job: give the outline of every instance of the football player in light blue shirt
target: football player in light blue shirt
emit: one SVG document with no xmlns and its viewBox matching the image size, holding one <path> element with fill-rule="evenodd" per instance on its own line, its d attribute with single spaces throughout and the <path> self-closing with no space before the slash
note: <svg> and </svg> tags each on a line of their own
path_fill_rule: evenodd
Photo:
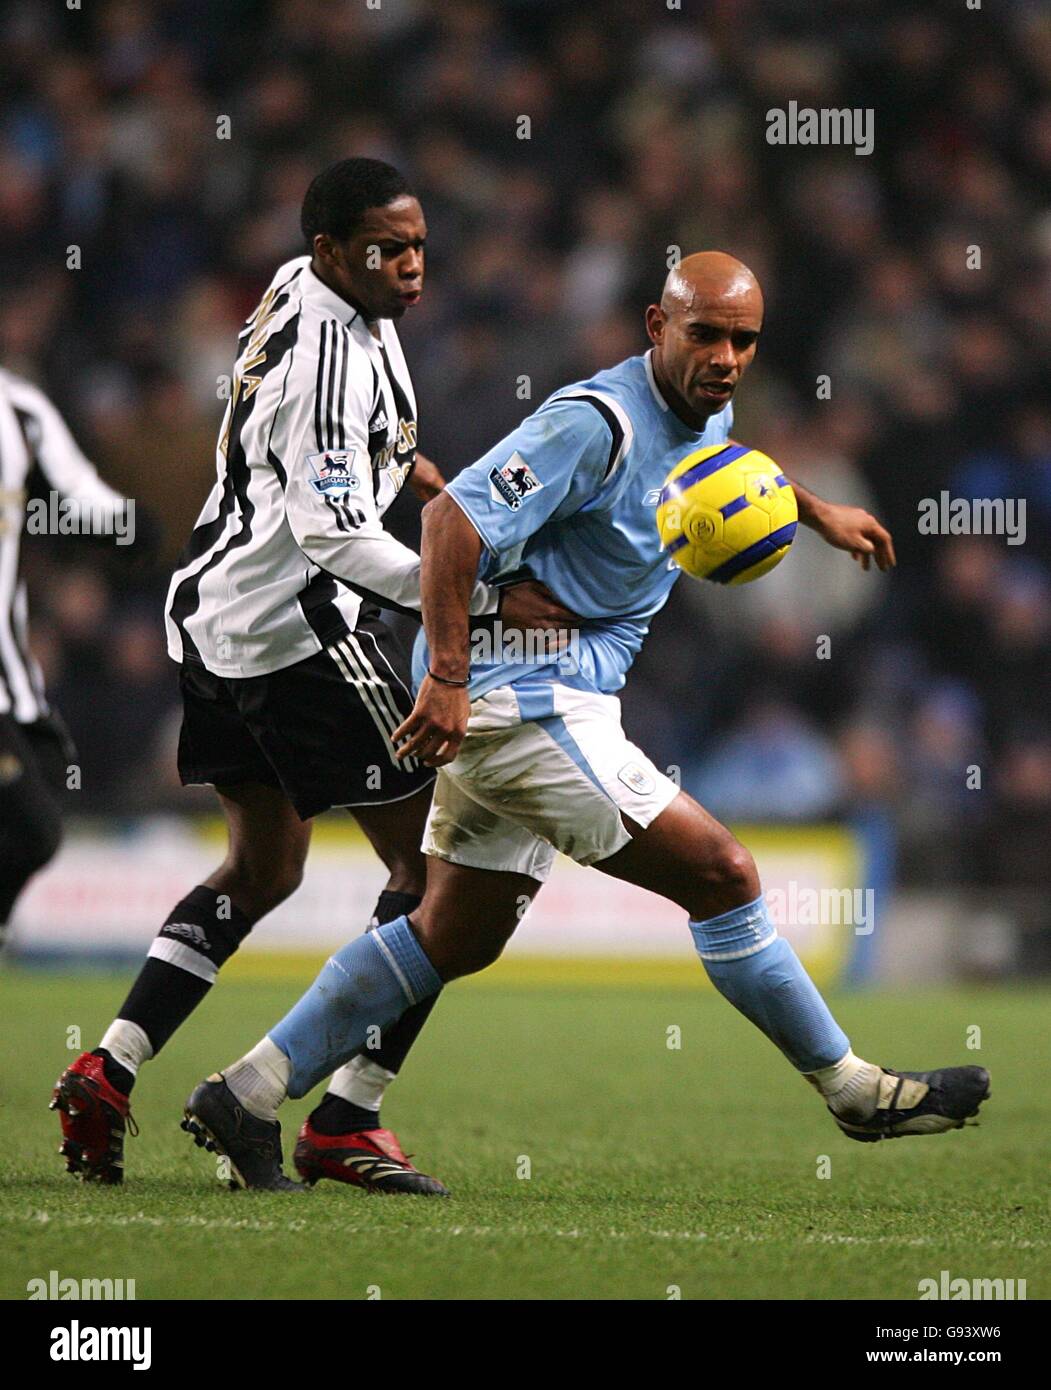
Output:
<svg viewBox="0 0 1051 1390">
<path fill-rule="evenodd" d="M 418 643 L 419 692 L 413 714 L 393 735 L 403 757 L 413 753 L 440 769 L 424 844 L 429 856 L 426 898 L 410 916 L 378 928 L 339 951 L 288 1015 L 224 1076 L 199 1085 L 188 1105 L 222 1146 L 242 1144 L 239 1104 L 272 1129 L 284 1096 L 301 1096 L 363 1045 L 369 1026 L 386 1027 L 413 1003 L 496 958 L 549 871 L 556 850 L 665 897 L 687 911 L 697 953 L 716 988 L 775 1044 L 819 1092 L 843 1133 L 862 1141 L 960 1128 L 989 1092 L 988 1072 L 973 1065 L 912 1074 L 887 1070 L 858 1057 L 768 912 L 752 857 L 733 835 L 660 772 L 622 733 L 615 694 L 677 575 L 657 537 L 653 510 L 667 474 L 688 452 L 728 440 L 734 390 L 754 356 L 764 313 L 760 288 L 748 268 L 723 253 L 700 253 L 670 271 L 660 303 L 646 310 L 652 351 L 558 393 L 459 478 L 424 511 L 422 590 L 426 644 Z M 495 650 L 474 661 L 467 605 L 480 570 L 487 579 L 529 575 L 581 617 L 579 650 L 567 666 L 556 653 L 523 663 Z M 797 487 L 800 519 L 837 547 L 885 570 L 895 562 L 890 535 L 861 509 L 828 504 Z"/>
<path fill-rule="evenodd" d="M 485 544 L 480 573 L 490 582 L 526 574 L 542 582 L 582 619 L 570 661 L 553 654 L 548 662 L 501 661 L 497 649 L 492 660 L 472 661 L 470 693 L 473 699 L 496 687 L 540 676 L 609 693 L 619 689 L 655 615 L 682 571 L 661 547 L 654 518 L 660 488 L 672 467 L 694 449 L 727 441 L 734 411 L 728 400 L 697 428 L 683 421 L 666 403 L 654 379 L 651 354 L 627 360 L 587 381 L 558 391 L 509 436 L 456 478 L 448 489 Z M 422 633 L 414 654 L 414 675 L 418 685 L 427 671 L 428 651 Z"/>
</svg>

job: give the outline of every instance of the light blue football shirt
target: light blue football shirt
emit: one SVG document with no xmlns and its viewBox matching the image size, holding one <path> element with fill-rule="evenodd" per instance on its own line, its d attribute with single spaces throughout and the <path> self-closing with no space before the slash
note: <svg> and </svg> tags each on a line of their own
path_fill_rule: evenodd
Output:
<svg viewBox="0 0 1051 1390">
<path fill-rule="evenodd" d="M 498 647 L 495 660 L 472 661 L 470 695 L 473 700 L 499 686 L 558 682 L 603 693 L 619 691 L 650 626 L 682 571 L 661 547 L 654 518 L 660 490 L 672 467 L 697 448 L 726 442 L 732 425 L 732 404 L 711 417 L 702 433 L 692 430 L 669 408 L 656 386 L 649 353 L 629 359 L 585 381 L 560 389 L 489 452 L 458 475 L 447 489 L 478 531 L 484 546 L 478 577 L 498 584 L 511 577 L 540 579 L 563 604 L 581 616 L 579 642 L 564 656 L 504 660 Z M 427 670 L 428 652 L 422 631 L 414 648 L 413 675 L 417 688 Z"/>
</svg>

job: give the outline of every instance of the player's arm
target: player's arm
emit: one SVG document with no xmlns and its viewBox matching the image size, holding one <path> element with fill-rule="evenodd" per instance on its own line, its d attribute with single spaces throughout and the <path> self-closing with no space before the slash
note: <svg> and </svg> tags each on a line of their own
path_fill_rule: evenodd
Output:
<svg viewBox="0 0 1051 1390">
<path fill-rule="evenodd" d="M 417 451 L 415 464 L 409 482 L 414 492 L 421 501 L 428 502 L 437 496 L 445 487 L 445 479 L 438 466 L 431 460 Z"/>
<path fill-rule="evenodd" d="M 880 570 L 887 570 L 896 563 L 892 538 L 887 530 L 870 514 L 861 508 L 826 502 L 797 482 L 789 480 L 796 497 L 800 522 L 817 532 L 829 545 L 848 551 L 867 571 L 873 558 Z M 732 428 L 733 417 L 732 404 L 728 407 L 728 428 Z M 731 438 L 730 443 L 739 443 Z"/>
<path fill-rule="evenodd" d="M 371 376 L 351 372 L 344 398 L 336 410 L 317 411 L 314 367 L 306 371 L 291 369 L 271 438 L 271 450 L 284 459 L 286 516 L 294 538 L 308 560 L 378 605 L 417 616 L 420 611 L 420 557 L 385 530 L 376 506 L 367 441 L 367 423 L 371 410 Z M 557 626 L 571 617 L 537 582 L 526 582 L 501 591 L 474 578 L 467 605 L 471 616 L 498 615 L 506 627 Z M 425 459 L 440 481 L 438 470 Z"/>
<path fill-rule="evenodd" d="M 326 412 L 315 409 L 315 376 L 313 368 L 289 379 L 275 430 L 285 467 L 285 513 L 294 538 L 308 560 L 364 596 L 386 608 L 414 614 L 420 613 L 420 557 L 385 529 L 376 504 L 367 433 L 372 388 L 371 373 L 351 371 L 344 399 Z M 481 582 L 474 582 L 468 599 L 471 614 L 497 613 L 498 592 Z"/>
<path fill-rule="evenodd" d="M 423 518 L 421 582 L 424 626 L 429 652 L 429 668 L 410 716 L 393 734 L 394 745 L 407 740 L 398 750 L 399 759 L 414 754 L 433 767 L 453 760 L 465 734 L 469 715 L 469 638 L 468 601 L 482 551 L 482 538 L 447 492 L 424 507 Z"/>
<path fill-rule="evenodd" d="M 40 389 L 18 378 L 8 377 L 9 398 L 19 413 L 28 446 L 47 484 L 64 499 L 72 500 L 89 510 L 92 518 L 111 525 L 121 535 L 120 523 L 132 519 L 132 502 L 100 479 L 93 465 L 82 452 L 58 410 Z"/>
<path fill-rule="evenodd" d="M 867 571 L 873 558 L 882 572 L 896 564 L 896 559 L 891 535 L 873 516 L 862 508 L 827 502 L 796 482 L 791 483 L 796 496 L 800 522 L 814 530 L 830 545 L 849 552 Z"/>
</svg>

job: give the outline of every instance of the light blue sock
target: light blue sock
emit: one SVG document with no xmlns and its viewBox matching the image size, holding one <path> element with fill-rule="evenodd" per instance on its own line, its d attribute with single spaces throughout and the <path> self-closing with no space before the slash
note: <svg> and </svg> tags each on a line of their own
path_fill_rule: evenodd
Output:
<svg viewBox="0 0 1051 1390">
<path fill-rule="evenodd" d="M 774 1042 L 801 1072 L 812 1072 L 841 1060 L 850 1045 L 789 943 L 778 935 L 769 917 L 763 896 L 752 902 L 705 921 L 689 923 L 699 957 L 710 979 L 722 995 Z"/>
<path fill-rule="evenodd" d="M 267 1036 L 293 1063 L 287 1094 L 297 1099 L 365 1047 L 369 1027 L 384 1028 L 393 1023 L 408 1007 L 437 992 L 443 984 L 416 938 L 405 915 L 358 937 L 330 958 L 310 988 Z"/>
</svg>

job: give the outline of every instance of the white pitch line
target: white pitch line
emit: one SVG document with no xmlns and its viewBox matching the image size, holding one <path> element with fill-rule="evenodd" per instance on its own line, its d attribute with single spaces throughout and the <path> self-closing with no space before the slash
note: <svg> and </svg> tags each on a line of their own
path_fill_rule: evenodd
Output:
<svg viewBox="0 0 1051 1390">
<path fill-rule="evenodd" d="M 325 1220 L 326 1232 L 357 1236 L 417 1233 L 436 1237 L 503 1238 L 528 1238 L 543 1237 L 566 1240 L 664 1240 L 690 1243 L 751 1244 L 782 1243 L 791 1237 L 747 1231 L 715 1233 L 645 1229 L 626 1231 L 612 1229 L 585 1231 L 552 1227 L 428 1226 L 403 1223 L 391 1225 L 364 1225 Z M 149 1216 L 144 1213 L 63 1215 L 36 1210 L 26 1213 L 0 1213 L 0 1225 L 51 1225 L 67 1229 L 141 1226 L 159 1229 L 241 1230 L 300 1233 L 310 1228 L 305 1220 L 273 1221 L 257 1218 L 207 1218 L 191 1214 L 180 1218 Z M 863 1236 L 835 1233 L 816 1233 L 794 1238 L 795 1245 L 832 1244 L 854 1246 L 894 1246 L 917 1248 L 946 1245 L 946 1241 L 925 1237 Z M 1046 1249 L 1051 1242 L 1026 1239 L 981 1241 L 982 1249 Z"/>
</svg>

